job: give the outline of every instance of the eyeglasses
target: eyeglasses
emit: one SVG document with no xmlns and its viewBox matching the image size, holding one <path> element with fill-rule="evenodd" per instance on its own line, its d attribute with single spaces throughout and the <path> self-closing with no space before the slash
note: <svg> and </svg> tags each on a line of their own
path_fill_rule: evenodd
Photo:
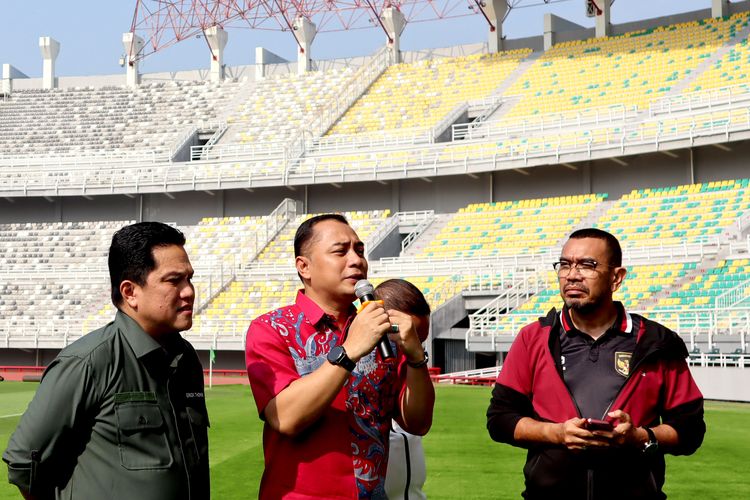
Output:
<svg viewBox="0 0 750 500">
<path fill-rule="evenodd" d="M 606 264 L 601 264 L 595 260 L 587 259 L 574 262 L 563 260 L 553 263 L 553 268 L 557 273 L 559 277 L 567 277 L 573 268 L 577 268 L 580 274 L 585 278 L 591 278 L 596 277 L 598 273 L 597 268 L 601 265 L 610 268 L 619 267 Z"/>
</svg>

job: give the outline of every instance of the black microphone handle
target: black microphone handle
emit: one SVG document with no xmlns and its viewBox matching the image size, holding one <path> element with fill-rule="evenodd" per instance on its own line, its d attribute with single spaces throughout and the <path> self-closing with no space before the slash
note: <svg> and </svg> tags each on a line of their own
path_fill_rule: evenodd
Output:
<svg viewBox="0 0 750 500">
<path fill-rule="evenodd" d="M 378 348 L 382 358 L 385 359 L 394 358 L 395 356 L 392 349 L 390 341 L 386 332 L 381 339 L 378 344 Z M 377 299 L 371 294 L 365 294 L 359 297 L 361 303 L 365 303 L 367 302 L 374 301 Z"/>
<path fill-rule="evenodd" d="M 383 359 L 387 359 L 395 357 L 387 334 L 384 334 L 378 344 L 378 348 Z"/>
</svg>

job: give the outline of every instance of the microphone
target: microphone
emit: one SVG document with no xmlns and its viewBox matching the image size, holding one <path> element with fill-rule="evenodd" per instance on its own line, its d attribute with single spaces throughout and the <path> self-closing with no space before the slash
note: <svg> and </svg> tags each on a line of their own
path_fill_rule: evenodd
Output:
<svg viewBox="0 0 750 500">
<path fill-rule="evenodd" d="M 368 302 L 375 301 L 376 299 L 374 295 L 374 287 L 367 279 L 361 279 L 355 284 L 354 293 L 363 305 Z M 393 358 L 394 356 L 390 342 L 386 334 L 384 334 L 378 344 L 379 351 L 383 359 Z"/>
</svg>

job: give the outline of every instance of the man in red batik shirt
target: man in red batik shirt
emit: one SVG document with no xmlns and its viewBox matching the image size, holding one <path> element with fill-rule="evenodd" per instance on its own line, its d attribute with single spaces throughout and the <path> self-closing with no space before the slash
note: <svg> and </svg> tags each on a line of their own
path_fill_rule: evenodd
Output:
<svg viewBox="0 0 750 500">
<path fill-rule="evenodd" d="M 427 368 L 427 357 L 409 315 L 395 310 L 386 311 L 380 302 L 368 302 L 357 315 L 353 305 L 355 283 L 367 276 L 368 265 L 364 255 L 364 245 L 342 215 L 326 214 L 309 219 L 298 228 L 294 243 L 296 269 L 304 285 L 293 304 L 262 315 L 251 323 L 247 336 L 246 360 L 251 387 L 260 416 L 265 422 L 263 439 L 265 464 L 259 498 L 309 499 L 314 498 L 385 498 L 384 481 L 387 464 L 390 419 L 394 418 L 410 433 L 424 435 L 431 426 L 434 392 Z M 375 346 L 388 331 L 391 343 L 398 348 L 396 358 L 383 359 Z"/>
</svg>

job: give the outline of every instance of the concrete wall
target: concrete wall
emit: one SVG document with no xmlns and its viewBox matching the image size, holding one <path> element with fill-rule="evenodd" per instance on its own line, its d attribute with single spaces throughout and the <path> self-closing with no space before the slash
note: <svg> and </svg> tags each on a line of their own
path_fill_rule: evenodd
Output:
<svg viewBox="0 0 750 500">
<path fill-rule="evenodd" d="M 737 401 L 750 402 L 750 368 L 724 367 L 698 367 L 692 366 L 690 369 L 697 384 L 706 399 L 732 401 Z"/>
<path fill-rule="evenodd" d="M 368 248 L 368 261 L 375 261 L 385 257 L 396 257 L 400 254 L 402 238 L 397 224 L 388 235 L 374 248 Z"/>
</svg>

